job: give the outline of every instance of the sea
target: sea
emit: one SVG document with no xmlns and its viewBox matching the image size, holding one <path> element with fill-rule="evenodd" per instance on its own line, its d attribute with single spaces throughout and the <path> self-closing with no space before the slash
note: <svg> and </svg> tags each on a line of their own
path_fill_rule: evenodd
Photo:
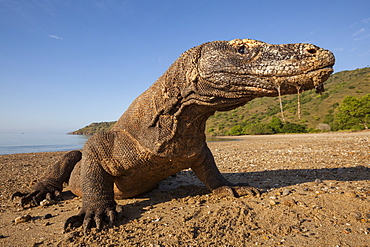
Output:
<svg viewBox="0 0 370 247">
<path fill-rule="evenodd" d="M 89 137 L 84 135 L 53 134 L 46 134 L 24 133 L 0 133 L 0 155 L 8 154 L 23 153 L 48 152 L 65 151 L 81 149 Z"/>
<path fill-rule="evenodd" d="M 46 134 L 24 133 L 0 133 L 0 155 L 8 154 L 23 153 L 49 152 L 66 151 L 82 149 L 84 144 L 90 136 L 82 135 L 56 134 Z M 207 142 L 222 141 L 226 141 L 237 140 L 235 139 L 225 139 L 214 137 L 207 137 Z"/>
</svg>

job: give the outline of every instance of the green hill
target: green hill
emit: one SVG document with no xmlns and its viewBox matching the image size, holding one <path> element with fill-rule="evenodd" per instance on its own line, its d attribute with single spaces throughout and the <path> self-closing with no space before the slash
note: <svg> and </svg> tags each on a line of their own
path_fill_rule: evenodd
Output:
<svg viewBox="0 0 370 247">
<path fill-rule="evenodd" d="M 93 123 L 82 128 L 78 130 L 69 133 L 67 134 L 82 135 L 91 135 L 95 133 L 101 132 L 105 132 L 110 130 L 116 122 L 117 121 L 112 121 L 114 122 L 103 122 Z"/>
<path fill-rule="evenodd" d="M 348 71 L 342 71 L 332 75 L 325 84 L 326 91 L 322 94 L 316 94 L 313 90 L 301 93 L 300 97 L 301 105 L 301 118 L 297 115 L 298 101 L 298 95 L 288 95 L 282 97 L 284 111 L 285 121 L 294 124 L 303 125 L 309 129 L 323 128 L 327 128 L 328 124 L 332 125 L 336 109 L 346 96 L 363 96 L 370 93 L 370 67 Z M 234 130 L 244 128 L 253 128 L 254 124 L 265 124 L 270 123 L 274 116 L 281 119 L 280 107 L 278 98 L 271 98 L 266 97 L 253 100 L 245 105 L 231 111 L 225 112 L 218 112 L 207 121 L 206 135 L 228 135 L 240 133 Z M 73 134 L 92 134 L 98 132 L 109 130 L 115 122 L 103 122 L 101 123 L 94 123 L 79 130 L 71 133 Z"/>
</svg>

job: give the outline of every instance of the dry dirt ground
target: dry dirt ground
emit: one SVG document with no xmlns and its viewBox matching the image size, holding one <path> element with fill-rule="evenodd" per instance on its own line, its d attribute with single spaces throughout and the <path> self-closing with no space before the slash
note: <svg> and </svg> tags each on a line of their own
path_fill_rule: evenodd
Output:
<svg viewBox="0 0 370 247">
<path fill-rule="evenodd" d="M 264 191 L 261 197 L 222 198 L 212 195 L 190 170 L 185 170 L 161 182 L 155 190 L 136 198 L 117 201 L 125 208 L 116 227 L 99 232 L 93 231 L 88 235 L 84 235 L 81 228 L 62 234 L 62 228 L 66 218 L 78 213 L 81 203 L 81 198 L 70 198 L 53 205 L 21 209 L 9 200 L 11 194 L 16 191 L 26 192 L 49 165 L 57 160 L 64 153 L 38 153 L 7 155 L 0 156 L 0 246 L 260 246 L 370 246 L 370 132 L 357 132 L 355 133 L 333 133 L 298 135 L 252 136 L 239 137 L 242 140 L 209 143 L 221 172 L 233 183 L 246 182 Z M 15 218 L 26 215 L 30 216 L 27 222 L 16 223 Z M 64 193 L 68 198 L 68 187 Z"/>
</svg>

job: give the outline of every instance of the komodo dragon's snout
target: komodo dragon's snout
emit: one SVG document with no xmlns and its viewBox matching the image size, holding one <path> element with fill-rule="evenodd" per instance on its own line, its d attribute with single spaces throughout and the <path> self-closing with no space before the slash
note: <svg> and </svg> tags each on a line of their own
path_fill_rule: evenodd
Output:
<svg viewBox="0 0 370 247">
<path fill-rule="evenodd" d="M 297 93 L 301 91 L 316 88 L 319 92 L 323 90 L 323 83 L 333 71 L 334 57 L 331 52 L 310 44 L 296 44 L 274 45 L 250 39 L 237 39 L 230 41 L 217 41 L 206 43 L 190 49 L 181 55 L 155 83 L 135 99 L 109 132 L 96 134 L 86 142 L 82 151 L 72 151 L 63 156 L 34 187 L 31 193 L 15 193 L 13 197 L 21 197 L 21 205 L 38 204 L 44 199 L 55 196 L 63 189 L 63 183 L 68 181 L 69 187 L 74 194 L 83 197 L 81 210 L 78 214 L 67 219 L 64 229 L 83 224 L 85 231 L 95 225 L 97 229 L 102 229 L 104 220 L 108 219 L 108 225 L 112 226 L 117 218 L 117 204 L 114 198 L 124 198 L 136 196 L 154 188 L 158 182 L 186 168 L 191 168 L 195 174 L 211 192 L 233 196 L 256 195 L 260 193 L 258 189 L 246 186 L 238 186 L 226 180 L 217 168 L 212 154 L 206 143 L 205 130 L 206 120 L 218 110 L 230 110 L 242 105 L 255 98 L 260 97 Z"/>
</svg>

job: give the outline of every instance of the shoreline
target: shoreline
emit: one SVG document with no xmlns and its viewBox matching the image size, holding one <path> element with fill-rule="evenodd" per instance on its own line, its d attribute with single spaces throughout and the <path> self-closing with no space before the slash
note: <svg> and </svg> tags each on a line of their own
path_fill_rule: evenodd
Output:
<svg viewBox="0 0 370 247">
<path fill-rule="evenodd" d="M 307 137 L 339 137 L 344 136 L 342 137 L 349 136 L 365 136 L 370 135 L 370 130 L 364 130 L 360 131 L 352 131 L 332 132 L 310 133 L 289 133 L 285 134 L 263 135 L 251 135 L 229 136 L 210 136 L 215 138 L 224 139 L 221 141 L 211 141 L 206 143 L 211 143 L 228 141 L 230 139 L 231 141 L 250 140 L 250 141 L 257 140 L 265 140 L 278 139 L 301 138 L 302 136 Z M 74 150 L 61 151 L 39 152 L 16 153 L 12 154 L 0 154 L 0 156 L 9 155 L 35 154 L 44 153 L 64 153 L 75 150 L 82 150 L 80 149 L 72 149 Z"/>
</svg>

